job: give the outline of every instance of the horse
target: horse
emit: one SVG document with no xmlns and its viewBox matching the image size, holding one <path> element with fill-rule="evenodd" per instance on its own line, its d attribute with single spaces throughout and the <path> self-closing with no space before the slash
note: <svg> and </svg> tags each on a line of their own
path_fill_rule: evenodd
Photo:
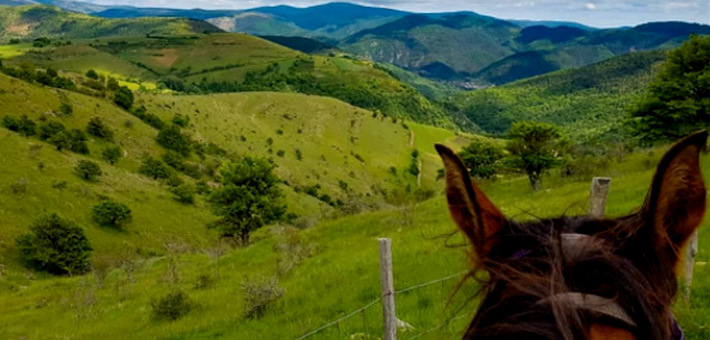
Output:
<svg viewBox="0 0 710 340">
<path fill-rule="evenodd" d="M 479 305 L 463 336 L 464 340 L 510 339 L 669 340 L 682 340 L 685 336 L 673 317 L 671 307 L 678 290 L 676 270 L 684 245 L 702 222 L 705 211 L 706 191 L 700 168 L 700 155 L 706 144 L 709 133 L 702 131 L 691 135 L 672 146 L 659 163 L 642 207 L 629 215 L 616 218 L 593 218 L 585 216 L 569 216 L 521 222 L 506 218 L 470 177 L 466 167 L 454 151 L 439 143 L 435 146 L 444 163 L 449 214 L 472 247 L 469 253 L 472 262 L 467 277 L 480 280 Z"/>
</svg>

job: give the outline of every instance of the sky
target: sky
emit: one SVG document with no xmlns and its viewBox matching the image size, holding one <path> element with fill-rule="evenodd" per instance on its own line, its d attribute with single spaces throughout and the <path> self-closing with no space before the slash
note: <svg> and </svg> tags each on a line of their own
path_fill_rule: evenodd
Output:
<svg viewBox="0 0 710 340">
<path fill-rule="evenodd" d="M 392 8 L 416 12 L 440 12 L 466 10 L 505 19 L 556 20 L 573 21 L 597 27 L 608 27 L 631 26 L 652 21 L 667 21 L 674 20 L 710 24 L 710 0 L 547 0 L 353 0 L 349 2 L 370 6 Z M 196 8 L 213 9 L 242 9 L 283 4 L 299 7 L 305 7 L 330 2 L 321 0 L 88 0 L 91 2 L 101 4 L 120 4 L 147 7 Z"/>
</svg>

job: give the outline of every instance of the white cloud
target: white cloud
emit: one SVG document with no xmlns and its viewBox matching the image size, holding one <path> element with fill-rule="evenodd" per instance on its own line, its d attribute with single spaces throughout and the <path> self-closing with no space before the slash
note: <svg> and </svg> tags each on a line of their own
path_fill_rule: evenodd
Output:
<svg viewBox="0 0 710 340">
<path fill-rule="evenodd" d="M 586 3 L 585 6 L 586 9 L 591 10 L 596 10 L 597 8 L 596 4 L 592 3 Z"/>
</svg>

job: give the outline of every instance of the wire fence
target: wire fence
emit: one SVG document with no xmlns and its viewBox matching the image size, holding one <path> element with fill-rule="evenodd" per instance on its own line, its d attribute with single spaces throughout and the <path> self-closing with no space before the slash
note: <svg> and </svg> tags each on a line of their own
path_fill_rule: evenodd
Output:
<svg viewBox="0 0 710 340">
<path fill-rule="evenodd" d="M 442 319 L 444 303 L 442 303 L 442 310 L 432 311 L 431 305 L 435 303 L 431 300 L 446 301 L 446 295 L 452 292 L 445 287 L 445 282 L 461 277 L 469 271 L 464 271 L 447 276 L 394 291 L 394 293 L 398 300 L 397 304 L 410 312 L 400 315 L 404 328 L 413 327 L 407 322 L 416 319 L 414 323 L 417 326 L 404 331 L 411 332 L 427 325 L 425 324 Z M 366 312 L 371 308 L 380 305 L 381 298 L 377 298 L 364 306 L 306 333 L 294 340 L 305 340 L 334 327 L 339 328 L 332 337 L 341 338 L 341 327 L 345 321 L 359 315 L 363 318 L 361 326 L 349 327 L 350 339 L 368 339 L 372 337 L 371 331 L 377 328 L 377 335 L 381 330 L 382 323 L 379 316 L 378 321 L 368 327 Z M 437 324 L 406 339 L 407 340 L 417 339 L 443 328 L 471 314 L 466 312 L 451 318 L 447 318 L 442 322 Z M 415 299 L 409 301 L 402 301 L 407 295 L 411 295 L 416 292 Z M 442 287 L 433 287 L 439 283 Z M 431 292 L 425 292 L 428 288 Z M 355 329 L 360 329 L 356 333 Z"/>
</svg>

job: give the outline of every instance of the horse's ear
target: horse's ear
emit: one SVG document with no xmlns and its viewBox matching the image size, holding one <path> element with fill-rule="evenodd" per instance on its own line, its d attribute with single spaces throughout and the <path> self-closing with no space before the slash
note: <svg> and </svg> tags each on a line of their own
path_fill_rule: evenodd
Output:
<svg viewBox="0 0 710 340">
<path fill-rule="evenodd" d="M 444 162 L 446 177 L 446 192 L 450 214 L 458 226 L 466 235 L 474 246 L 479 259 L 487 258 L 491 248 L 496 242 L 495 236 L 505 226 L 505 217 L 474 183 L 471 179 L 467 169 L 461 159 L 450 148 L 436 143 L 435 147 Z"/>
<path fill-rule="evenodd" d="M 656 246 L 662 248 L 670 246 L 677 252 L 682 247 L 702 221 L 706 207 L 706 190 L 702 176 L 699 157 L 706 145 L 708 134 L 705 130 L 689 136 L 672 147 L 662 159 L 657 169 L 653 182 L 642 209 L 642 213 L 653 226 L 656 237 Z"/>
</svg>

